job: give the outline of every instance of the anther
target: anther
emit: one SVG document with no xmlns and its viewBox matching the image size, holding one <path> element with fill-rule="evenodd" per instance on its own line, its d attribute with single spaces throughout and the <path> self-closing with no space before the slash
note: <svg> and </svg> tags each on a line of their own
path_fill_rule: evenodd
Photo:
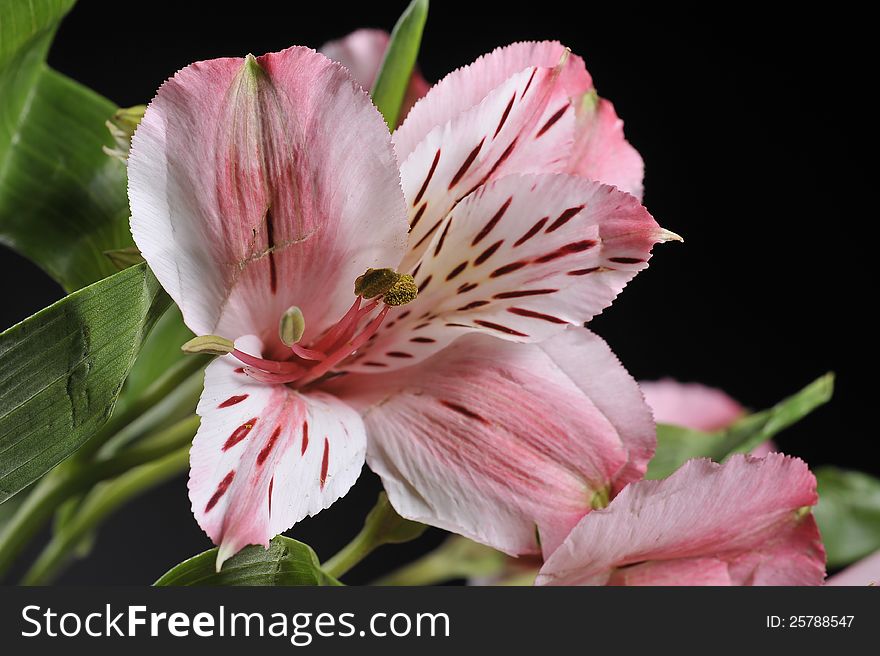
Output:
<svg viewBox="0 0 880 656">
<path fill-rule="evenodd" d="M 199 354 L 224 355 L 231 353 L 235 348 L 234 344 L 231 340 L 215 335 L 205 335 L 193 338 L 181 346 L 181 350 L 186 353 Z"/>
<path fill-rule="evenodd" d="M 384 294 L 391 289 L 400 277 L 400 274 L 390 268 L 376 269 L 369 268 L 365 273 L 357 278 L 355 282 L 354 292 L 356 296 L 360 296 L 366 299 L 373 298 Z"/>
<path fill-rule="evenodd" d="M 418 294 L 418 288 L 412 275 L 407 274 L 402 274 L 397 280 L 385 293 L 383 297 L 383 301 L 386 305 L 394 307 L 404 305 L 414 300 Z"/>
<path fill-rule="evenodd" d="M 297 306 L 291 306 L 282 316 L 279 323 L 279 336 L 281 340 L 286 346 L 291 347 L 300 341 L 303 335 L 305 328 L 305 322 L 303 314 Z"/>
</svg>

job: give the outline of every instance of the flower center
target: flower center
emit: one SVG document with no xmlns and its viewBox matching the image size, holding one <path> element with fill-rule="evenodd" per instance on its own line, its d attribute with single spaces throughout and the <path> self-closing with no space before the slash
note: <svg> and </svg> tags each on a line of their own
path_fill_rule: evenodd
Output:
<svg viewBox="0 0 880 656">
<path fill-rule="evenodd" d="M 261 358 L 239 350 L 230 340 L 212 335 L 200 336 L 183 345 L 183 351 L 195 353 L 231 354 L 244 364 L 244 372 L 258 381 L 274 384 L 285 384 L 302 387 L 323 377 L 363 347 L 378 330 L 391 308 L 411 302 L 417 296 L 417 289 L 412 276 L 398 273 L 390 269 L 370 269 L 355 281 L 355 301 L 339 321 L 306 346 L 300 343 L 305 327 L 305 320 L 299 308 L 293 306 L 283 314 L 279 323 L 279 337 L 290 350 L 288 358 L 276 360 Z"/>
</svg>

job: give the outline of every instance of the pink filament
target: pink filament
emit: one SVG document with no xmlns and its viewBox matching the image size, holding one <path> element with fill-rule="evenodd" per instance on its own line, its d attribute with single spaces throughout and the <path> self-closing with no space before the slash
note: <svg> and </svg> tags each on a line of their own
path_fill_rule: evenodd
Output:
<svg viewBox="0 0 880 656">
<path fill-rule="evenodd" d="M 374 301 L 360 308 L 361 297 L 359 297 L 339 322 L 335 325 L 319 340 L 309 348 L 295 344 L 290 348 L 297 361 L 277 361 L 260 358 L 235 349 L 231 353 L 245 365 L 244 372 L 258 381 L 273 384 L 296 383 L 301 386 L 320 378 L 363 346 L 378 330 L 391 307 L 386 305 L 360 332 L 355 335 L 359 322 L 378 306 L 378 301 Z"/>
</svg>

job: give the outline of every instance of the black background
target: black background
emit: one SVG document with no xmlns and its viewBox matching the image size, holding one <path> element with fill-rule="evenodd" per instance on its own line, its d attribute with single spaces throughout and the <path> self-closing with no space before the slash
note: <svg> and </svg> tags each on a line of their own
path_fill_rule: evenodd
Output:
<svg viewBox="0 0 880 656">
<path fill-rule="evenodd" d="M 874 414 L 864 392 L 875 387 L 866 374 L 874 356 L 875 293 L 869 277 L 877 215 L 866 166 L 870 77 L 860 69 L 868 58 L 867 19 L 835 6 L 836 15 L 773 15 L 753 10 L 710 15 L 646 15 L 627 5 L 585 11 L 585 3 L 463 3 L 434 0 L 419 61 L 426 78 L 434 80 L 496 46 L 524 39 L 556 38 L 584 57 L 601 95 L 612 99 L 625 122 L 627 136 L 646 159 L 646 205 L 661 224 L 685 236 L 685 243 L 658 246 L 650 268 L 635 279 L 614 305 L 592 323 L 638 379 L 668 376 L 720 386 L 749 407 L 765 408 L 830 369 L 839 374 L 834 400 L 778 439 L 783 449 L 815 465 L 831 463 L 879 472 Z M 49 58 L 51 65 L 124 106 L 146 102 L 165 78 L 195 60 L 280 50 L 294 43 L 317 47 L 360 26 L 391 27 L 405 2 L 334 3 L 256 2 L 250 3 L 188 2 L 113 3 L 83 0 L 65 20 Z M 91 557 L 69 569 L 62 583 L 147 583 L 184 558 L 211 546 L 190 515 L 183 477 L 128 506 L 105 527 Z M 290 534 L 313 545 L 324 559 L 355 534 L 379 487 L 367 471 L 354 491 L 327 511 L 298 525 Z M 26 317 L 60 296 L 60 290 L 36 267 L 4 249 L 0 254 L 0 275 L 13 285 L 0 308 L 3 328 Z M 413 544 L 384 548 L 354 571 L 349 582 L 365 581 L 442 538 L 438 531 Z"/>
</svg>

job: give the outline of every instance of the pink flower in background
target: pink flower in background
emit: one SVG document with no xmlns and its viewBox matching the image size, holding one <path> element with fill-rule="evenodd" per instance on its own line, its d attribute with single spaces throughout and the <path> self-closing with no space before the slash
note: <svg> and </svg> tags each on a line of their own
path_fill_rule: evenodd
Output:
<svg viewBox="0 0 880 656">
<path fill-rule="evenodd" d="M 191 454 L 190 496 L 197 521 L 219 546 L 218 565 L 246 544 L 260 544 L 332 503 L 353 485 L 366 458 L 385 485 L 393 505 L 405 517 L 448 528 L 510 553 L 552 552 L 582 516 L 643 475 L 654 448 L 653 422 L 636 384 L 600 339 L 579 326 L 607 307 L 630 279 L 646 266 L 653 244 L 670 238 L 632 195 L 570 173 L 572 153 L 583 135 L 572 100 L 592 89 L 582 62 L 555 43 L 510 45 L 449 76 L 421 100 L 392 139 L 367 94 L 340 65 L 299 46 L 255 59 L 218 59 L 189 65 L 161 87 L 134 136 L 128 165 L 133 235 L 142 253 L 196 335 L 217 335 L 234 340 L 234 351 L 209 365 L 198 410 L 202 420 Z M 355 298 L 358 277 L 376 268 L 388 269 L 389 285 Z"/>
<path fill-rule="evenodd" d="M 866 557 L 827 579 L 824 585 L 833 586 L 875 586 L 880 585 L 880 550 L 871 555 Z"/>
<path fill-rule="evenodd" d="M 541 568 L 536 584 L 551 585 L 821 585 L 824 577 L 825 554 L 815 521 L 808 508 L 817 502 L 816 481 L 803 462 L 777 453 L 760 459 L 738 454 L 721 466 L 708 460 L 691 460 L 668 479 L 633 483 L 621 492 L 606 509 L 587 514 Z"/>
<path fill-rule="evenodd" d="M 745 414 L 745 410 L 741 404 L 719 389 L 708 387 L 698 383 L 683 383 L 667 378 L 657 381 L 640 381 L 640 387 L 657 423 L 674 425 L 706 432 L 718 431 L 728 427 Z M 752 450 L 752 455 L 760 457 L 777 450 L 775 444 L 770 440 Z"/>
<path fill-rule="evenodd" d="M 377 29 L 359 29 L 343 38 L 326 43 L 319 49 L 322 54 L 346 67 L 357 82 L 367 90 L 371 89 L 380 70 L 391 37 L 386 31 Z M 431 85 L 416 70 L 413 74 L 399 114 L 402 123 L 414 103 L 426 94 Z"/>
</svg>

